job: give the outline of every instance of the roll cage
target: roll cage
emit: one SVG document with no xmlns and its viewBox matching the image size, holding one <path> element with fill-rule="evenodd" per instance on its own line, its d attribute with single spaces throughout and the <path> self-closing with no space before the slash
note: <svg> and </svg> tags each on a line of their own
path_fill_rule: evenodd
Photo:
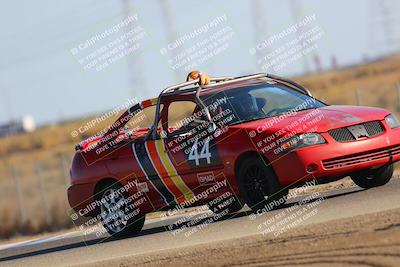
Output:
<svg viewBox="0 0 400 267">
<path fill-rule="evenodd" d="M 162 98 L 166 96 L 170 96 L 187 93 L 195 93 L 195 100 L 199 106 L 203 109 L 208 120 L 212 123 L 212 119 L 208 109 L 200 97 L 200 93 L 218 88 L 219 86 L 228 85 L 241 82 L 253 80 L 267 79 L 267 81 L 275 81 L 285 85 L 292 89 L 309 96 L 313 98 L 311 92 L 306 88 L 293 81 L 274 75 L 264 73 L 235 77 L 214 77 L 210 78 L 210 83 L 206 85 L 200 85 L 200 78 L 188 81 L 165 88 L 159 95 L 157 98 L 146 100 L 131 107 L 117 119 L 117 121 L 112 125 L 110 127 L 106 133 L 94 136 L 77 144 L 75 148 L 77 151 L 86 148 L 93 142 L 99 141 L 101 143 L 109 141 L 104 137 L 112 136 L 113 132 L 118 132 L 121 127 L 123 127 L 129 119 L 133 117 L 137 112 L 148 106 L 152 106 L 156 105 L 155 115 L 153 124 L 146 135 L 145 139 L 157 139 L 157 126 L 161 118 L 160 113 Z M 117 137 L 121 134 L 117 133 Z"/>
<path fill-rule="evenodd" d="M 288 86 L 288 87 L 301 93 L 309 96 L 313 98 L 312 94 L 308 89 L 293 81 L 274 75 L 263 73 L 249 75 L 236 77 L 214 77 L 210 78 L 210 84 L 206 85 L 200 85 L 200 78 L 194 80 L 188 81 L 171 86 L 164 89 L 159 95 L 157 101 L 154 122 L 152 126 L 148 132 L 146 136 L 146 140 L 151 138 L 156 139 L 157 137 L 157 126 L 160 120 L 160 113 L 161 101 L 164 96 L 168 96 L 178 94 L 188 93 L 195 92 L 195 98 L 198 103 L 205 111 L 205 113 L 210 122 L 212 122 L 211 116 L 206 106 L 200 97 L 200 93 L 206 91 L 214 89 L 218 86 L 228 85 L 245 81 L 264 79 L 281 83 Z M 197 84 L 198 86 L 194 87 L 192 86 Z"/>
</svg>

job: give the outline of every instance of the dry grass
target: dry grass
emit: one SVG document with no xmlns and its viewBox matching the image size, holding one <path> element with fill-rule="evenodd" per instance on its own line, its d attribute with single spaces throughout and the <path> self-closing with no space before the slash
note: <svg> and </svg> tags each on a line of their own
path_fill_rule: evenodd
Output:
<svg viewBox="0 0 400 267">
<path fill-rule="evenodd" d="M 19 234 L 32 234 L 73 226 L 68 215 L 69 208 L 66 196 L 66 189 L 68 185 L 68 170 L 71 157 L 74 152 L 74 145 L 80 141 L 98 132 L 115 120 L 116 115 L 74 139 L 70 133 L 85 124 L 93 118 L 85 118 L 77 121 L 43 127 L 34 133 L 17 135 L 0 139 L 0 238 L 4 238 Z M 384 107 L 394 112 L 398 112 L 396 85 L 400 80 L 400 55 L 374 63 L 358 67 L 295 78 L 299 82 L 309 87 L 316 97 L 332 104 L 357 104 L 356 89 L 360 90 L 362 105 Z M 143 123 L 150 124 L 152 115 L 147 114 L 146 119 Z M 22 221 L 21 212 L 26 219 Z M 19 189 L 20 200 L 18 200 L 18 187 Z"/>
<path fill-rule="evenodd" d="M 397 87 L 400 82 L 400 54 L 390 58 L 377 62 L 353 68 L 328 72 L 317 75 L 313 75 L 306 77 L 300 77 L 296 78 L 297 81 L 309 88 L 316 97 L 330 104 L 357 105 L 357 91 L 358 89 L 361 97 L 361 105 L 386 108 L 393 112 L 398 113 L 400 110 L 397 94 Z"/>
<path fill-rule="evenodd" d="M 70 161 L 74 152 L 74 146 L 80 141 L 101 130 L 104 125 L 99 125 L 74 139 L 70 133 L 86 123 L 90 118 L 79 121 L 44 127 L 33 133 L 27 133 L 0 139 L 0 219 L 0 238 L 8 238 L 14 235 L 34 234 L 68 228 L 74 226 L 68 214 L 70 210 L 66 194 L 66 189 L 69 185 L 69 171 Z"/>
<path fill-rule="evenodd" d="M 71 226 L 71 222 L 68 218 L 67 212 L 68 208 L 67 204 L 66 191 L 68 174 L 67 169 L 68 160 L 60 156 L 58 157 L 51 157 L 41 160 L 36 160 L 35 158 L 13 159 L 13 165 L 7 165 L 0 168 L 1 179 L 0 180 L 0 216 L 1 218 L 0 237 L 9 237 L 16 233 L 25 234 L 31 234 L 58 229 Z"/>
</svg>

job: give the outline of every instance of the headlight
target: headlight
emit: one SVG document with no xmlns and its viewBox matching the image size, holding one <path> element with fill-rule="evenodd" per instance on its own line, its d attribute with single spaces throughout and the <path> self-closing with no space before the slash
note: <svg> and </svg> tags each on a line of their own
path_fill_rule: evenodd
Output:
<svg viewBox="0 0 400 267">
<path fill-rule="evenodd" d="M 326 143 L 326 141 L 320 134 L 316 133 L 306 133 L 302 134 L 299 134 L 292 137 L 291 138 L 280 145 L 280 150 L 283 151 L 293 150 L 294 149 L 309 146 Z"/>
<path fill-rule="evenodd" d="M 391 114 L 385 117 L 385 119 L 386 123 L 390 126 L 389 127 L 393 129 L 394 128 L 400 127 L 400 123 L 399 120 L 393 115 Z"/>
</svg>

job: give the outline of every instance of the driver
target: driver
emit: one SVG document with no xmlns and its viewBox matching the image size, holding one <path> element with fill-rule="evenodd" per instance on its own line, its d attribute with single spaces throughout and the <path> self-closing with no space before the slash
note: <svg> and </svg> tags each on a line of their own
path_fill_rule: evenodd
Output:
<svg viewBox="0 0 400 267">
<path fill-rule="evenodd" d="M 262 108 L 265 106 L 266 102 L 267 101 L 263 98 L 257 98 L 247 92 L 245 92 L 238 94 L 234 95 L 230 100 L 234 112 L 239 118 L 239 120 L 248 120 L 250 119 L 259 118 L 265 115 L 265 114 Z"/>
</svg>

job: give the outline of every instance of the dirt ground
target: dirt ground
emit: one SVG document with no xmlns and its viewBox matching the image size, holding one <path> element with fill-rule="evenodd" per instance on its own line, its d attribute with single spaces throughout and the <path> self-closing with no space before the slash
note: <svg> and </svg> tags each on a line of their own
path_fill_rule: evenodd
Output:
<svg viewBox="0 0 400 267">
<path fill-rule="evenodd" d="M 297 228 L 277 238 L 259 235 L 233 240 L 212 243 L 179 249 L 165 250 L 142 255 L 110 260 L 94 264 L 98 266 L 224 266 L 363 266 L 400 266 L 400 208 L 383 212 L 365 215 Z"/>
</svg>

